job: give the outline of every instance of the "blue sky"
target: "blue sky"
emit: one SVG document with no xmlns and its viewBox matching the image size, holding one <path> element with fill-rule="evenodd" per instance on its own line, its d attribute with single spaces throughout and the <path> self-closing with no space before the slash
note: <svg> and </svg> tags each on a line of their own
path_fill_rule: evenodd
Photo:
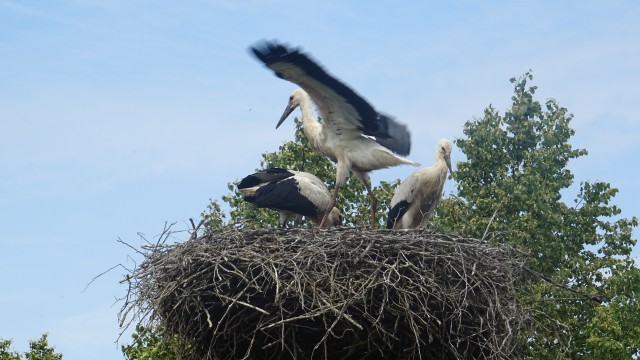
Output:
<svg viewBox="0 0 640 360">
<path fill-rule="evenodd" d="M 274 129 L 294 85 L 279 79 L 250 56 L 246 49 L 261 39 L 278 39 L 304 48 L 331 72 L 369 100 L 379 110 L 393 115 L 412 130 L 412 160 L 430 165 L 438 138 L 460 138 L 464 122 L 480 116 L 490 103 L 502 112 L 509 105 L 513 87 L 508 80 L 532 68 L 539 101 L 554 98 L 576 116 L 571 124 L 577 134 L 569 141 L 590 154 L 569 163 L 577 181 L 607 181 L 620 190 L 615 199 L 624 217 L 639 216 L 638 162 L 640 127 L 640 69 L 640 3 L 633 1 L 450 1 L 379 1 L 351 2 L 328 0 L 311 2 L 283 0 L 251 1 L 24 1 L 0 0 L 0 280 L 0 337 L 13 339 L 16 349 L 26 350 L 29 340 L 47 331 L 51 342 L 69 360 L 123 358 L 115 342 L 119 333 L 116 315 L 121 305 L 114 300 L 125 293 L 120 269 L 99 278 L 83 293 L 86 284 L 97 274 L 118 263 L 133 267 L 130 249 L 116 242 L 118 238 L 138 246 L 141 232 L 150 238 L 161 232 L 165 222 L 176 222 L 175 229 L 186 229 L 189 217 L 197 218 L 209 202 L 227 193 L 227 184 L 259 167 L 260 154 L 293 138 L 293 121 Z M 414 169 L 407 167 L 375 171 L 372 182 L 406 176 Z M 462 154 L 454 150 L 454 167 Z M 568 200 L 575 195 L 575 187 L 568 191 Z"/>
</svg>

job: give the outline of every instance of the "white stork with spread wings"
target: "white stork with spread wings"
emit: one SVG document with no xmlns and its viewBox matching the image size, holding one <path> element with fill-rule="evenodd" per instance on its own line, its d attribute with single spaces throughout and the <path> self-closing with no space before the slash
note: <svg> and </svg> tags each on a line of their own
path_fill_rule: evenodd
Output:
<svg viewBox="0 0 640 360">
<path fill-rule="evenodd" d="M 451 171 L 451 162 L 450 157 L 452 149 L 452 143 L 446 139 L 440 139 L 436 147 L 436 160 L 434 165 L 417 170 L 402 182 L 396 190 L 390 204 L 391 208 L 388 214 L 387 223 L 387 229 L 404 229 L 417 228 L 423 226 L 430 218 L 433 214 L 442 196 L 443 188 L 447 175 L 447 170 Z"/>
<path fill-rule="evenodd" d="M 245 195 L 244 200 L 253 204 L 259 208 L 269 208 L 279 211 L 280 217 L 280 226 L 285 227 L 291 215 L 302 215 L 316 223 L 320 223 L 327 212 L 329 215 L 322 226 L 339 226 L 342 222 L 341 212 L 335 207 L 329 207 L 331 200 L 331 195 L 322 181 L 314 175 L 304 172 L 274 168 L 270 168 L 247 176 L 240 181 L 237 185 L 239 192 Z"/>
<path fill-rule="evenodd" d="M 410 153 L 410 134 L 405 125 L 399 123 L 390 117 L 379 113 L 364 99 L 343 83 L 330 75 L 308 56 L 297 49 L 273 42 L 264 42 L 251 48 L 253 54 L 279 77 L 294 83 L 301 87 L 292 93 L 276 128 L 299 106 L 301 111 L 303 129 L 313 150 L 327 157 L 336 163 L 336 183 L 330 209 L 336 204 L 339 188 L 345 184 L 349 171 L 365 185 L 371 200 L 371 227 L 375 229 L 375 215 L 377 200 L 371 188 L 370 171 L 404 164 L 418 166 L 419 164 L 402 157 Z M 312 112 L 311 99 L 317 107 L 321 117 L 321 123 L 315 119 Z M 327 219 L 328 211 L 323 220 Z"/>
</svg>

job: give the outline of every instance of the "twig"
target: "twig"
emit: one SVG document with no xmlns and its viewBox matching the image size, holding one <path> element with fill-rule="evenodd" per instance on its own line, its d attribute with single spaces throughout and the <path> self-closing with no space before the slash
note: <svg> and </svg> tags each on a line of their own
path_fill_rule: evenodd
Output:
<svg viewBox="0 0 640 360">
<path fill-rule="evenodd" d="M 540 278 L 546 282 L 556 287 L 570 292 L 581 296 L 583 300 L 586 299 L 599 303 L 603 302 L 605 298 L 603 295 L 595 294 L 588 294 L 571 288 L 565 285 L 556 282 L 551 279 L 547 276 L 531 269 L 527 266 L 524 266 L 523 269 Z"/>
<path fill-rule="evenodd" d="M 190 240 L 192 240 L 197 238 L 197 232 L 200 227 L 204 224 L 205 220 L 203 219 L 201 219 L 197 226 L 195 224 L 192 218 L 189 219 L 189 220 L 192 226 L 192 230 Z"/>
<path fill-rule="evenodd" d="M 482 237 L 483 242 L 484 241 L 488 233 L 490 227 L 499 209 L 500 208 L 496 208 L 493 214 L 488 223 L 484 233 Z"/>
<path fill-rule="evenodd" d="M 116 241 L 130 248 L 136 252 L 137 253 L 144 256 L 144 253 L 139 250 L 133 246 L 124 241 L 120 238 L 119 237 Z M 139 234 L 140 236 L 140 233 Z"/>
<path fill-rule="evenodd" d="M 266 315 L 270 315 L 270 313 L 258 307 L 242 301 L 226 296 L 226 295 L 219 294 L 217 295 L 221 298 L 232 301 L 232 303 L 236 303 L 242 305 L 260 312 Z"/>
<path fill-rule="evenodd" d="M 112 270 L 118 267 L 122 267 L 124 269 L 128 272 L 131 272 L 131 270 L 127 268 L 123 265 L 121 264 L 117 264 L 93 277 L 91 280 L 92 281 L 89 281 L 81 292 L 82 293 L 97 279 L 102 276 L 108 273 Z"/>
</svg>

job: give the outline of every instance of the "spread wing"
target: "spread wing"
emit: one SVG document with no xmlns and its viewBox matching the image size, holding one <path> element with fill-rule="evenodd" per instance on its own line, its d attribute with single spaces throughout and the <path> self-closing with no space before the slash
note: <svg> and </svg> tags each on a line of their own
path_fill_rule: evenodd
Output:
<svg viewBox="0 0 640 360">
<path fill-rule="evenodd" d="M 372 105 L 345 84 L 328 73 L 316 62 L 298 49 L 274 42 L 264 41 L 251 48 L 252 53 L 279 77 L 294 83 L 298 85 L 310 95 L 321 114 L 323 121 L 329 128 L 357 132 L 353 135 L 365 135 L 374 137 L 377 142 L 399 155 L 408 155 L 410 151 L 410 134 L 406 126 L 398 122 L 389 116 L 378 113 Z"/>
</svg>

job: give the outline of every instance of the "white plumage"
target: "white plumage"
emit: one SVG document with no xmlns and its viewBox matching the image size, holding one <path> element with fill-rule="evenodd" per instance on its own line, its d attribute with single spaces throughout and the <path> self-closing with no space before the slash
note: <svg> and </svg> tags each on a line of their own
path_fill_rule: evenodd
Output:
<svg viewBox="0 0 640 360">
<path fill-rule="evenodd" d="M 391 201 L 391 208 L 388 214 L 387 225 L 387 229 L 402 229 L 417 228 L 423 226 L 429 220 L 441 198 L 445 181 L 447 176 L 447 170 L 451 171 L 451 163 L 450 156 L 452 149 L 452 143 L 446 139 L 441 139 L 436 146 L 436 159 L 434 165 L 416 170 L 398 186 Z"/>
<path fill-rule="evenodd" d="M 410 134 L 405 125 L 400 124 L 390 117 L 379 113 L 365 100 L 344 84 L 331 76 L 305 54 L 296 49 L 291 49 L 283 45 L 268 42 L 252 48 L 253 54 L 268 67 L 274 71 L 277 76 L 301 86 L 291 94 L 287 106 L 276 127 L 280 125 L 297 106 L 301 110 L 303 128 L 312 149 L 336 162 L 336 183 L 331 202 L 332 206 L 336 203 L 339 189 L 345 184 L 349 171 L 366 186 L 371 201 L 371 226 L 375 228 L 375 212 L 377 205 L 377 200 L 371 188 L 370 171 L 404 164 L 418 166 L 419 164 L 397 155 L 408 155 L 410 151 Z M 321 123 L 315 119 L 311 107 L 312 99 L 321 115 Z"/>
<path fill-rule="evenodd" d="M 285 227 L 289 219 L 294 215 L 304 216 L 316 223 L 320 223 L 325 213 L 329 214 L 326 220 L 322 226 L 339 226 L 342 222 L 342 217 L 340 211 L 331 205 L 331 195 L 322 181 L 314 175 L 304 172 L 274 168 L 270 168 L 263 171 L 249 175 L 241 180 L 237 185 L 238 191 L 245 195 L 244 200 L 251 203 L 260 208 L 270 208 L 280 212 L 280 226 Z"/>
</svg>

